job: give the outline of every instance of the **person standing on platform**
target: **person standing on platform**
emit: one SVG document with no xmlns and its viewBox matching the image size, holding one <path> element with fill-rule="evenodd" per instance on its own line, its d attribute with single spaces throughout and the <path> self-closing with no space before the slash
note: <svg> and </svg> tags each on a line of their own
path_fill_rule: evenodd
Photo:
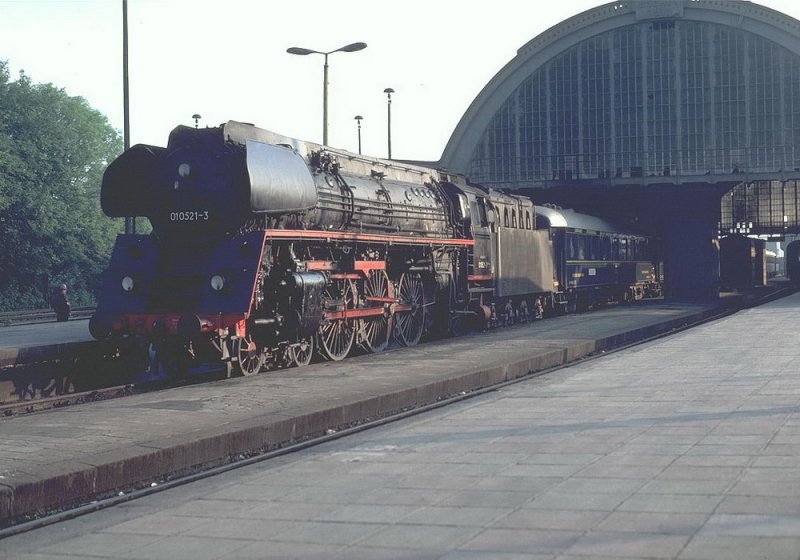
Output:
<svg viewBox="0 0 800 560">
<path fill-rule="evenodd" d="M 70 314 L 70 304 L 67 298 L 66 291 L 67 293 L 67 286 L 63 283 L 59 288 L 55 290 L 51 298 L 50 304 L 56 313 L 57 321 L 59 322 L 68 321 Z"/>
</svg>

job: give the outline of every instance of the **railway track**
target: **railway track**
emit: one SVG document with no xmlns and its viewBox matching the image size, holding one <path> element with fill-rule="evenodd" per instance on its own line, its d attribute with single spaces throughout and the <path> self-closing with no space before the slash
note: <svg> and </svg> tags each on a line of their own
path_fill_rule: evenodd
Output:
<svg viewBox="0 0 800 560">
<path fill-rule="evenodd" d="M 0 313 L 0 327 L 13 325 L 35 323 L 50 322 L 56 320 L 56 315 L 54 311 L 50 309 L 40 309 L 36 310 L 31 310 L 4 312 Z M 97 308 L 94 307 L 78 307 L 72 309 L 70 319 L 83 319 L 90 318 Z"/>
<path fill-rule="evenodd" d="M 0 373 L 0 418 L 27 414 L 44 410 L 67 407 L 74 405 L 128 396 L 134 394 L 153 391 L 184 384 L 192 384 L 220 378 L 223 374 L 222 370 L 211 369 L 179 380 L 132 380 L 124 374 L 116 360 L 108 359 L 100 363 L 91 362 L 76 371 L 74 363 L 71 370 L 64 370 L 54 363 L 40 371 L 41 364 L 28 370 L 9 368 Z M 787 295 L 795 291 L 794 286 L 786 284 L 760 292 L 755 292 L 731 304 L 712 320 L 741 309 L 756 306 Z M 90 375 L 82 379 L 81 374 L 99 367 L 105 372 L 100 383 Z M 94 308 L 82 308 L 89 311 Z M 28 312 L 35 316 L 36 312 Z"/>
<path fill-rule="evenodd" d="M 175 378 L 132 376 L 125 363 L 107 356 L 101 360 L 88 358 L 85 362 L 68 360 L 69 363 L 50 362 L 21 367 L 0 369 L 0 418 L 10 417 L 59 408 L 150 392 L 183 385 L 195 384 L 223 378 L 226 371 L 220 366 L 202 368 L 185 377 Z"/>
<path fill-rule="evenodd" d="M 62 395 L 0 405 L 0 417 L 9 417 L 79 404 L 104 400 L 121 397 L 143 392 L 145 391 L 132 385 L 122 385 Z"/>
</svg>

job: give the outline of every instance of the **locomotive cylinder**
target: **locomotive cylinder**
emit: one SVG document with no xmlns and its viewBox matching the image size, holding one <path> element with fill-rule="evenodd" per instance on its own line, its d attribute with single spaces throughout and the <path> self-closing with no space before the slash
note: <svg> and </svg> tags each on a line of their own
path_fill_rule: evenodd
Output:
<svg viewBox="0 0 800 560">
<path fill-rule="evenodd" d="M 324 274 L 313 272 L 291 273 L 287 279 L 287 284 L 294 288 L 302 303 L 299 315 L 298 333 L 300 338 L 311 337 L 318 329 L 323 319 L 323 308 L 322 295 L 328 280 Z"/>
</svg>

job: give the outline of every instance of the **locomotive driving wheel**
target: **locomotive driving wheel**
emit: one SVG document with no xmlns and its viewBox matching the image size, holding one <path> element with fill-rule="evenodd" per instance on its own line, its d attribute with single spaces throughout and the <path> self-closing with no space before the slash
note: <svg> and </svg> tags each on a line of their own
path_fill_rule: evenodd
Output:
<svg viewBox="0 0 800 560">
<path fill-rule="evenodd" d="M 398 310 L 395 314 L 395 335 L 401 343 L 407 346 L 412 346 L 417 344 L 422 336 L 425 325 L 426 313 L 425 296 L 421 276 L 416 273 L 405 273 L 401 276 L 398 288 L 398 305 L 406 309 Z"/>
<path fill-rule="evenodd" d="M 352 347 L 356 332 L 354 320 L 350 319 L 346 317 L 323 321 L 318 332 L 319 351 L 326 358 L 332 361 L 338 361 L 346 358 Z M 356 300 L 356 290 L 351 280 L 335 280 L 326 287 L 323 297 L 325 311 L 339 313 L 354 309 Z"/>
<path fill-rule="evenodd" d="M 373 353 L 381 352 L 387 347 L 391 330 L 391 316 L 387 308 L 387 300 L 394 297 L 394 287 L 390 281 L 388 276 L 384 270 L 372 270 L 366 281 L 365 280 L 363 294 L 366 302 L 369 307 L 383 306 L 385 311 L 381 314 L 359 320 L 360 345 L 366 350 Z"/>
<path fill-rule="evenodd" d="M 313 356 L 314 348 L 314 339 L 311 337 L 300 341 L 299 343 L 291 345 L 287 351 L 288 365 L 293 366 L 301 367 L 309 364 Z"/>
<path fill-rule="evenodd" d="M 243 338 L 236 338 L 234 341 L 234 355 L 237 359 L 239 369 L 243 375 L 247 376 L 255 374 L 259 372 L 265 363 L 265 358 L 264 354 L 254 341 L 250 335 Z"/>
</svg>

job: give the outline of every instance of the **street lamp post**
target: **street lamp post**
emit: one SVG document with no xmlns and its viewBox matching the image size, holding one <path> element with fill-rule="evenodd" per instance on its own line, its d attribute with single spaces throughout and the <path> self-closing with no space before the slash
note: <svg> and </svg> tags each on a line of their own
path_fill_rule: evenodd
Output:
<svg viewBox="0 0 800 560">
<path fill-rule="evenodd" d="M 359 115 L 358 115 L 353 118 L 357 121 L 358 135 L 358 152 L 360 156 L 362 152 L 361 137 L 361 121 L 363 120 L 363 116 Z"/>
<path fill-rule="evenodd" d="M 129 97 L 128 53 L 128 28 L 127 5 L 127 0 L 122 0 L 123 30 L 123 59 L 122 63 L 123 77 L 123 149 L 127 151 L 130 147 Z M 124 232 L 127 234 L 135 233 L 136 228 L 135 221 L 135 217 L 126 217 L 124 221 Z"/>
<path fill-rule="evenodd" d="M 328 55 L 337 52 L 353 52 L 362 50 L 367 47 L 367 43 L 358 42 L 346 45 L 338 49 L 332 51 L 324 52 L 298 47 L 292 47 L 287 49 L 287 53 L 297 55 L 320 54 L 324 56 L 323 97 L 323 145 L 328 145 Z"/>
<path fill-rule="evenodd" d="M 387 122 L 388 126 L 387 128 L 388 150 L 388 159 L 392 159 L 391 136 L 391 94 L 396 91 L 391 88 L 386 88 L 383 92 L 387 94 Z"/>
</svg>

